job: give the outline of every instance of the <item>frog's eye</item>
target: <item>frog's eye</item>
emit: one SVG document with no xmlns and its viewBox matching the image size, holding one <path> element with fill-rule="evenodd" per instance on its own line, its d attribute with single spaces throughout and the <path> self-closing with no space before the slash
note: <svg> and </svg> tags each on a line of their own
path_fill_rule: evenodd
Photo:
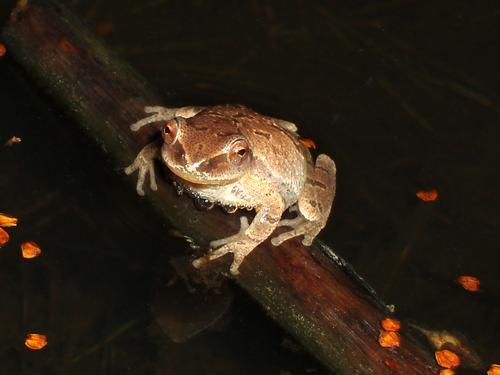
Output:
<svg viewBox="0 0 500 375">
<path fill-rule="evenodd" d="M 178 120 L 179 119 L 175 118 L 174 119 L 167 121 L 162 130 L 162 136 L 165 143 L 170 144 L 174 143 L 176 139 L 178 130 Z"/>
<path fill-rule="evenodd" d="M 244 140 L 240 140 L 242 139 L 236 141 L 230 146 L 228 156 L 229 160 L 232 164 L 239 165 L 245 160 L 247 159 L 250 153 L 250 151 L 248 143 Z"/>
</svg>

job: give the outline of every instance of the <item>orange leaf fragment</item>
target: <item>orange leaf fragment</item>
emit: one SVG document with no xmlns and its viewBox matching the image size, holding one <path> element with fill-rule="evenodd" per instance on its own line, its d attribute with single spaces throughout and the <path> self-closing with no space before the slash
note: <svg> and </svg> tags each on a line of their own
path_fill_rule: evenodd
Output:
<svg viewBox="0 0 500 375">
<path fill-rule="evenodd" d="M 429 202 L 437 200 L 438 196 L 439 195 L 437 190 L 433 189 L 428 191 L 421 190 L 416 193 L 416 196 L 420 199 L 425 202 Z"/>
<path fill-rule="evenodd" d="M 7 50 L 6 46 L 2 43 L 0 43 L 0 57 L 2 57 L 6 54 Z"/>
<path fill-rule="evenodd" d="M 437 362 L 441 367 L 448 368 L 452 369 L 458 367 L 460 364 L 460 359 L 458 355 L 451 351 L 446 349 L 442 350 L 440 350 L 435 352 L 435 357 Z"/>
<path fill-rule="evenodd" d="M 460 285 L 466 290 L 470 292 L 475 292 L 479 290 L 480 282 L 480 280 L 474 276 L 462 275 L 457 280 Z"/>
<path fill-rule="evenodd" d="M 17 226 L 17 218 L 12 217 L 5 214 L 0 213 L 0 227 L 12 227 Z"/>
<path fill-rule="evenodd" d="M 47 339 L 45 335 L 33 333 L 29 333 L 31 334 L 27 334 L 25 341 L 25 346 L 33 350 L 39 350 L 43 348 L 47 345 Z"/>
<path fill-rule="evenodd" d="M 401 325 L 399 321 L 391 318 L 384 318 L 380 323 L 383 329 L 386 331 L 396 332 L 400 330 Z"/>
<path fill-rule="evenodd" d="M 500 375 L 500 365 L 496 364 L 492 364 L 489 369 L 487 373 L 487 375 Z"/>
<path fill-rule="evenodd" d="M 382 331 L 379 335 L 379 339 L 378 339 L 380 346 L 387 348 L 398 347 L 400 346 L 400 337 L 398 333 L 396 332 L 386 331 Z"/>
<path fill-rule="evenodd" d="M 29 241 L 21 244 L 21 246 L 22 254 L 23 258 L 28 259 L 34 258 L 40 255 L 41 254 L 41 250 L 39 246 L 35 242 Z"/>
<path fill-rule="evenodd" d="M 12 136 L 10 139 L 5 142 L 5 146 L 12 146 L 12 145 L 20 143 L 22 140 L 21 138 L 16 136 Z"/>
<path fill-rule="evenodd" d="M 439 373 L 439 375 L 454 375 L 455 373 L 455 371 L 451 369 L 441 369 Z"/>
<path fill-rule="evenodd" d="M 312 149 L 316 149 L 316 145 L 314 141 L 312 139 L 304 138 L 299 138 L 299 142 L 302 144 L 306 147 Z"/>
<path fill-rule="evenodd" d="M 8 242 L 10 237 L 8 233 L 4 229 L 0 227 L 0 246 L 3 245 Z"/>
</svg>

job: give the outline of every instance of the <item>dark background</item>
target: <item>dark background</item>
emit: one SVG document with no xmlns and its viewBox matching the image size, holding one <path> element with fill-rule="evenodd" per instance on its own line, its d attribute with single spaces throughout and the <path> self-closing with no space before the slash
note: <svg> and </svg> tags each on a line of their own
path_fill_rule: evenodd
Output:
<svg viewBox="0 0 500 375">
<path fill-rule="evenodd" d="M 241 103 L 267 114 L 297 123 L 302 136 L 314 139 L 319 150 L 335 158 L 338 169 L 338 191 L 331 220 L 320 237 L 353 265 L 387 303 L 395 304 L 398 316 L 428 329 L 445 330 L 465 336 L 484 363 L 479 370 L 461 369 L 460 374 L 484 373 L 490 363 L 499 362 L 500 292 L 500 201 L 497 196 L 500 186 L 500 55 L 499 2 L 335 1 L 109 1 L 66 1 L 107 43 L 160 90 L 166 97 L 165 105 Z M 180 281 L 171 288 L 165 286 L 174 273 L 168 259 L 189 252 L 184 240 L 173 237 L 125 181 L 120 166 L 112 166 L 103 153 L 7 54 L 0 62 L 0 143 L 16 134 L 23 142 L 12 147 L 0 146 L 0 210 L 21 218 L 18 228 L 8 229 L 12 240 L 0 250 L 0 374 L 58 374 L 324 374 L 329 373 L 300 349 L 252 300 L 232 285 L 224 285 L 215 307 L 199 288 L 193 297 Z M 173 343 L 158 323 L 158 303 L 179 328 L 211 316 L 204 331 L 187 342 Z M 47 333 L 50 344 L 40 352 L 27 351 L 23 345 L 26 332 Z M 19 258 L 19 243 L 32 239 L 42 245 L 43 256 L 29 262 Z M 482 281 L 480 293 L 466 293 L 454 280 L 462 274 L 476 275 Z M 421 189 L 438 189 L 439 200 L 424 204 L 414 195 Z M 0 20 L 5 20 L 13 2 L 0 4 Z"/>
</svg>

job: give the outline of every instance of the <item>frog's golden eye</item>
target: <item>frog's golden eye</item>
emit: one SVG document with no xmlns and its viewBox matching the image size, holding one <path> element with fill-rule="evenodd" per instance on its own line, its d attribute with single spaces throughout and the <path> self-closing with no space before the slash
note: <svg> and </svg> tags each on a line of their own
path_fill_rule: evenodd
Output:
<svg viewBox="0 0 500 375">
<path fill-rule="evenodd" d="M 170 144 L 174 143 L 176 139 L 178 130 L 178 121 L 175 117 L 174 119 L 168 121 L 164 126 L 162 130 L 162 136 L 165 143 Z"/>
<path fill-rule="evenodd" d="M 243 161 L 247 159 L 250 153 L 250 151 L 248 143 L 244 140 L 241 139 L 236 141 L 230 146 L 228 156 L 230 162 L 236 165 L 240 165 Z"/>
</svg>

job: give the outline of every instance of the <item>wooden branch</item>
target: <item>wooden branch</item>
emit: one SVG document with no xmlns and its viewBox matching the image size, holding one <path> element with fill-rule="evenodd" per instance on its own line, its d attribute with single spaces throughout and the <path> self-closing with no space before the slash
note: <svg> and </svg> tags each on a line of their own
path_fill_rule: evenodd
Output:
<svg viewBox="0 0 500 375">
<path fill-rule="evenodd" d="M 310 248 L 303 247 L 298 240 L 289 240 L 279 247 L 274 247 L 267 241 L 249 255 L 241 267 L 237 282 L 259 302 L 267 312 L 324 364 L 342 374 L 437 374 L 438 370 L 430 353 L 423 349 L 403 331 L 401 348 L 385 349 L 378 345 L 379 321 L 387 315 L 387 311 L 342 264 L 329 249 L 317 242 Z M 24 0 L 19 2 L 3 32 L 3 38 L 10 52 L 61 104 L 103 149 L 115 165 L 123 168 L 132 161 L 141 147 L 158 133 L 154 126 L 145 127 L 137 133 L 130 132 L 129 125 L 144 116 L 143 108 L 147 105 L 166 105 L 163 101 L 145 81 L 125 63 L 108 51 L 84 25 L 56 2 L 49 0 Z M 147 191 L 146 199 L 164 218 L 201 244 L 206 244 L 209 239 L 224 237 L 239 230 L 239 219 L 216 210 L 204 213 L 195 210 L 190 199 L 178 197 L 166 179 L 160 178 L 158 192 Z M 129 181 L 135 185 L 136 175 Z"/>
</svg>

